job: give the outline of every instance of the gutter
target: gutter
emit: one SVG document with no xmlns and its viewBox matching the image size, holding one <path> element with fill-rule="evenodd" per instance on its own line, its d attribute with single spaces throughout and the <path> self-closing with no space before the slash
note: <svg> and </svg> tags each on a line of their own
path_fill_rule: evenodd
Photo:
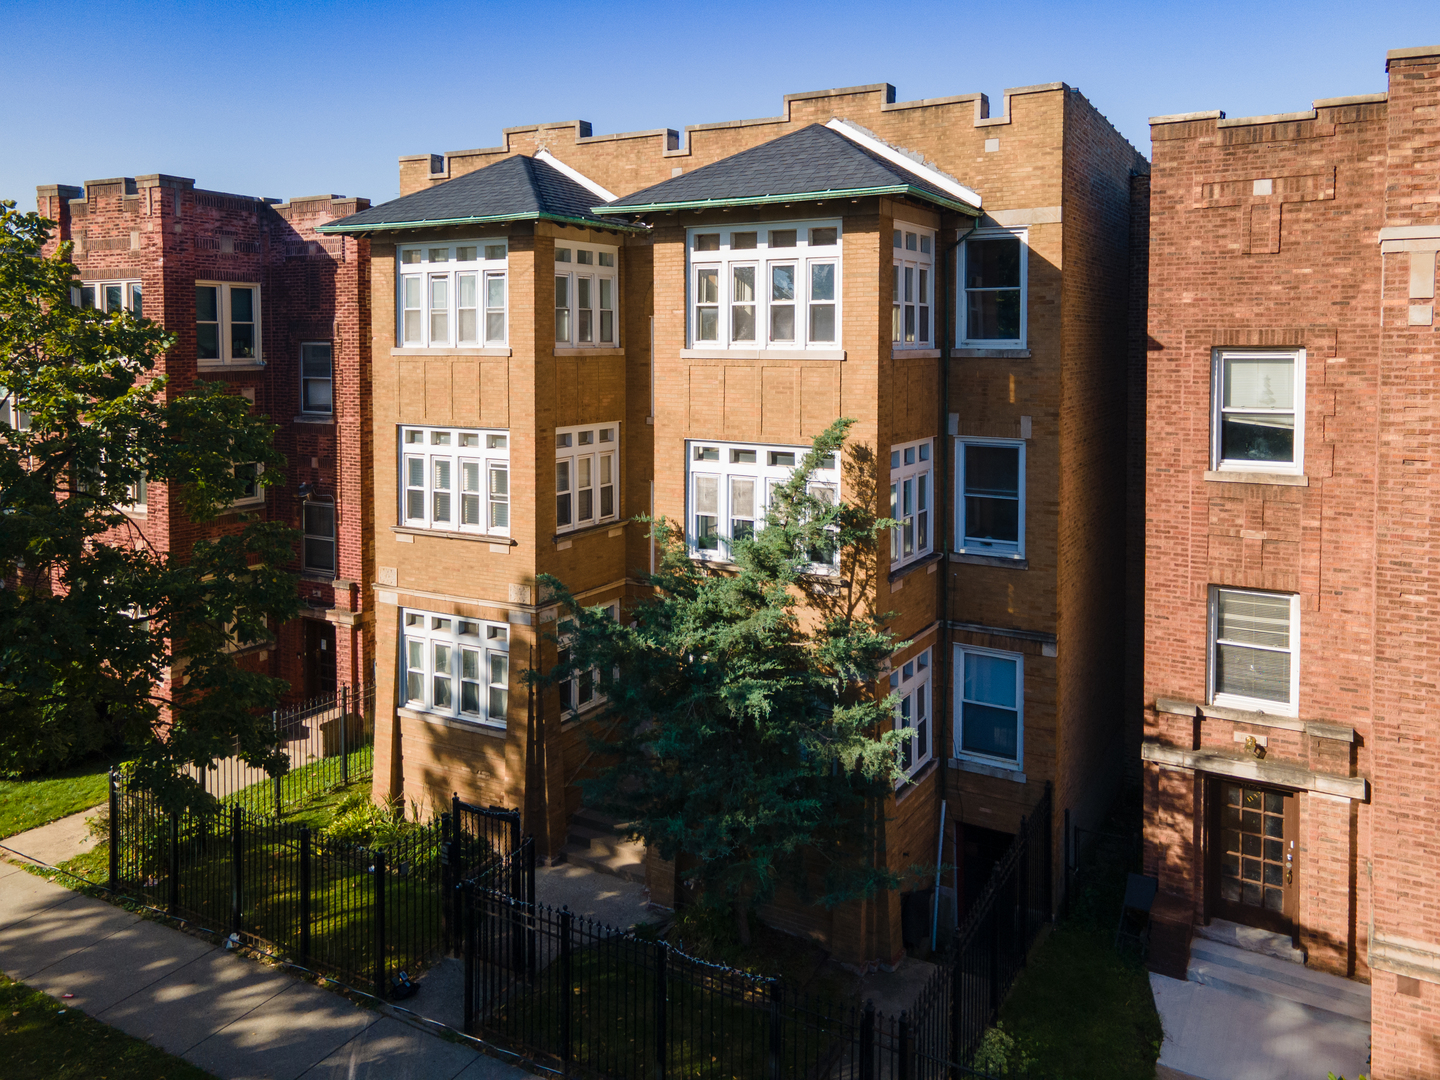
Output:
<svg viewBox="0 0 1440 1080">
<path fill-rule="evenodd" d="M 897 195 L 931 203 L 976 218 L 981 217 L 982 209 L 963 202 L 943 197 L 908 183 L 853 189 L 844 189 L 747 197 L 692 200 L 633 205 L 598 206 L 591 209 L 598 215 L 635 214 L 683 210 L 763 205 L 873 196 Z"/>
<path fill-rule="evenodd" d="M 449 226 L 507 223 L 514 221 L 546 221 L 591 228 L 608 229 L 642 234 L 649 231 L 647 227 L 620 221 L 597 221 L 590 218 L 536 212 L 523 214 L 483 215 L 440 219 L 428 219 L 404 222 L 380 222 L 346 225 L 342 222 L 316 226 L 316 232 L 323 234 L 356 234 Z"/>
</svg>

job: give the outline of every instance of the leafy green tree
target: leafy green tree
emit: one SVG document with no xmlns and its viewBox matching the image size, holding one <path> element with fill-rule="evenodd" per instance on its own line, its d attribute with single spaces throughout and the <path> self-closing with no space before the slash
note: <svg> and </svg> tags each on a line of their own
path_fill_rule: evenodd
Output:
<svg viewBox="0 0 1440 1080">
<path fill-rule="evenodd" d="M 732 910 L 741 942 L 749 943 L 748 912 L 788 879 L 805 894 L 829 905 L 895 882 L 870 857 L 869 801 L 891 789 L 899 776 L 893 700 L 874 692 L 883 667 L 898 645 L 868 602 L 884 531 L 896 523 L 875 517 L 873 457 L 853 446 L 846 460 L 847 490 L 863 494 L 859 502 L 835 502 L 808 482 L 822 461 L 841 454 L 852 421 L 841 419 L 819 436 L 788 482 L 774 491 L 764 527 L 752 537 L 731 543 L 732 567 L 712 568 L 689 559 L 682 534 L 662 519 L 653 525 L 661 556 L 649 596 L 625 614 L 635 622 L 613 621 L 599 607 L 584 610 L 554 578 L 543 578 L 541 586 L 560 596 L 569 613 L 558 629 L 570 652 L 549 681 L 592 670 L 608 700 L 604 708 L 614 726 L 613 741 L 593 741 L 602 768 L 585 785 L 586 803 L 630 823 L 633 835 L 671 859 L 681 854 L 703 902 Z M 817 573 L 817 564 L 837 564 L 839 573 Z"/>
<path fill-rule="evenodd" d="M 259 463 L 261 485 L 275 482 L 285 461 L 272 444 L 273 427 L 224 385 L 198 381 L 181 394 L 154 367 L 174 340 L 160 326 L 126 312 L 104 313 L 72 304 L 76 275 L 66 242 L 47 258 L 43 252 L 54 223 L 4 201 L 0 206 L 0 420 L 0 694 L 0 770 L 16 774 L 46 768 L 107 745 L 125 744 L 136 757 L 136 779 L 173 809 L 205 801 L 195 784 L 184 779 L 181 766 L 201 764 L 239 749 L 248 762 L 279 772 L 286 762 L 256 711 L 274 706 L 283 683 L 240 666 L 235 644 L 260 640 L 299 609 L 292 564 L 295 531 L 279 523 L 247 519 L 183 550 L 157 551 L 122 506 L 133 503 L 137 483 L 166 483 L 172 510 L 195 522 L 209 522 L 242 495 L 247 482 L 235 463 Z"/>
</svg>

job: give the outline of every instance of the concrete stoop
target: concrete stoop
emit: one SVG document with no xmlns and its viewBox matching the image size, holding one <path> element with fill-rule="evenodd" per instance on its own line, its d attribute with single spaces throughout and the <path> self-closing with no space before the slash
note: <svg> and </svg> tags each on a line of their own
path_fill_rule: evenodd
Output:
<svg viewBox="0 0 1440 1080">
<path fill-rule="evenodd" d="M 1295 962 L 1221 943 L 1211 939 L 1197 938 L 1192 945 L 1187 981 L 1215 987 L 1268 1004 L 1287 1002 L 1298 1005 L 1319 1021 L 1342 1019 L 1370 1022 L 1370 986 L 1340 977 L 1309 969 Z"/>
<path fill-rule="evenodd" d="M 1295 946 L 1289 936 L 1221 919 L 1215 918 L 1207 925 L 1196 926 L 1193 931 L 1194 937 L 1301 965 L 1306 963 L 1306 954 Z"/>
<path fill-rule="evenodd" d="M 567 862 L 639 884 L 645 883 L 645 848 L 641 843 L 623 840 L 622 824 L 615 819 L 583 807 L 572 818 L 567 838 L 568 842 L 561 852 Z"/>
</svg>

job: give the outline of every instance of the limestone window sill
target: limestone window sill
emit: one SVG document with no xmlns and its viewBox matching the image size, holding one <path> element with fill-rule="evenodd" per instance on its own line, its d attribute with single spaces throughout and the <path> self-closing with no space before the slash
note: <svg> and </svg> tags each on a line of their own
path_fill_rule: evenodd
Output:
<svg viewBox="0 0 1440 1080">
<path fill-rule="evenodd" d="M 831 349 L 701 349 L 681 349 L 680 354 L 682 359 L 767 360 L 819 360 L 842 361 L 846 360 L 846 350 Z"/>
<path fill-rule="evenodd" d="M 292 422 L 298 424 L 308 424 L 334 426 L 335 422 L 333 415 L 324 415 L 302 414 L 294 417 Z"/>
<path fill-rule="evenodd" d="M 889 581 L 893 584 L 922 568 L 932 566 L 943 558 L 943 554 L 939 552 L 933 552 L 889 573 Z"/>
<path fill-rule="evenodd" d="M 557 357 L 580 357 L 593 356 L 610 357 L 625 356 L 624 347 L 562 347 L 558 346 L 553 349 L 553 355 Z"/>
<path fill-rule="evenodd" d="M 1028 570 L 1028 558 L 1016 556 L 1002 556 L 981 554 L 969 552 L 951 552 L 949 558 L 951 562 L 964 564 L 990 566 L 1011 569 Z"/>
<path fill-rule="evenodd" d="M 557 546 L 564 545 L 568 546 L 567 541 L 592 536 L 603 531 L 613 534 L 619 534 L 629 522 L 625 520 L 613 520 L 556 534 L 551 538 Z"/>
<path fill-rule="evenodd" d="M 392 347 L 389 354 L 393 356 L 412 356 L 441 358 L 447 356 L 475 356 L 508 357 L 512 355 L 511 348 L 474 348 L 452 347 L 418 348 Z"/>
<path fill-rule="evenodd" d="M 892 348 L 892 360 L 911 359 L 935 359 L 942 357 L 942 351 L 938 349 Z"/>
<path fill-rule="evenodd" d="M 1027 783 L 1026 774 L 1018 768 L 1009 768 L 986 763 L 963 757 L 953 757 L 947 762 L 952 769 L 993 778 L 1006 780 L 1021 784 Z"/>
<path fill-rule="evenodd" d="M 1262 484 L 1304 487 L 1309 487 L 1309 477 L 1305 474 L 1258 472 L 1238 470 L 1206 470 L 1203 475 L 1203 479 L 1208 482 Z"/>
<path fill-rule="evenodd" d="M 401 706 L 396 708 L 397 715 L 431 725 L 493 737 L 503 740 L 508 734 L 503 726 L 481 721 L 469 721 L 413 708 Z"/>
<path fill-rule="evenodd" d="M 518 541 L 508 536 L 497 534 L 460 532 L 401 526 L 390 526 L 392 533 L 399 535 L 436 537 L 441 538 L 489 543 L 493 545 L 518 546 Z"/>
<path fill-rule="evenodd" d="M 1027 348 L 984 348 L 958 347 L 951 350 L 949 355 L 953 358 L 985 358 L 1026 359 L 1031 357 L 1031 351 Z"/>
</svg>

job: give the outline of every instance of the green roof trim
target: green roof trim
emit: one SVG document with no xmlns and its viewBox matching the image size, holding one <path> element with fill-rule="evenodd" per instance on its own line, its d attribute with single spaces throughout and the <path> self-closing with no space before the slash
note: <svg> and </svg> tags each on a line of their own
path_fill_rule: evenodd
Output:
<svg viewBox="0 0 1440 1080">
<path fill-rule="evenodd" d="M 373 222 L 351 225 L 340 223 L 316 226 L 316 231 L 323 234 L 354 234 L 467 225 L 475 225 L 540 220 L 591 228 L 610 229 L 634 233 L 644 233 L 649 231 L 647 227 L 620 221 L 597 221 L 593 219 L 542 212 L 471 216 L 441 219 L 385 222 Z"/>
<path fill-rule="evenodd" d="M 758 196 L 661 202 L 647 204 L 605 205 L 593 207 L 593 212 L 603 216 L 739 206 L 769 205 L 795 202 L 891 195 L 904 196 L 927 202 L 977 218 L 984 213 L 981 209 L 964 202 L 939 195 L 910 184 L 892 185 Z"/>
</svg>

